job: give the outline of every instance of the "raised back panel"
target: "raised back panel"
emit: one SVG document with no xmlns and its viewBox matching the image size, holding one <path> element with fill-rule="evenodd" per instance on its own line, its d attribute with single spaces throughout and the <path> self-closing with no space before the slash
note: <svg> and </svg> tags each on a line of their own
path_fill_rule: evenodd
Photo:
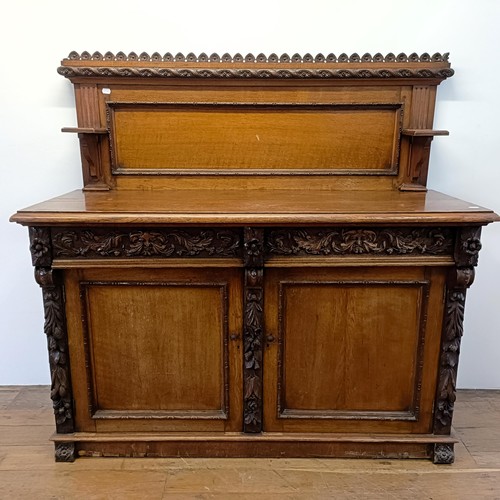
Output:
<svg viewBox="0 0 500 500">
<path fill-rule="evenodd" d="M 398 157 L 403 104 L 376 104 L 226 103 L 108 103 L 110 120 L 111 145 L 114 152 L 112 167 L 115 175 L 138 174 L 148 175 L 191 174 L 293 174 L 396 175 L 398 171 Z"/>
<path fill-rule="evenodd" d="M 219 56 L 142 55 L 73 53 L 62 62 L 59 72 L 74 81 L 77 101 L 78 127 L 70 130 L 80 134 L 85 189 L 297 189 L 408 189 L 425 189 L 430 141 L 437 131 L 431 131 L 437 84 L 453 73 L 445 55 L 359 55 L 299 56 Z"/>
</svg>

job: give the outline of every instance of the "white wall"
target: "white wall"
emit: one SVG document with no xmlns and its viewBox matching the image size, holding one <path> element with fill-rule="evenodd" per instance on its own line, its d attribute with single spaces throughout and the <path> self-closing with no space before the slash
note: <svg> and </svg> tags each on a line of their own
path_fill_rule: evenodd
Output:
<svg viewBox="0 0 500 500">
<path fill-rule="evenodd" d="M 26 229 L 6 221 L 17 209 L 81 186 L 77 139 L 72 135 L 59 133 L 60 127 L 76 125 L 71 84 L 55 72 L 59 61 L 71 51 L 178 52 L 283 53 L 374 52 L 450 52 L 456 75 L 439 87 L 436 127 L 451 130 L 450 138 L 438 138 L 434 141 L 431 164 L 430 187 L 500 211 L 499 125 L 498 83 L 500 79 L 499 49 L 500 1 L 484 0 L 472 4 L 467 0 L 371 1 L 350 0 L 268 1 L 146 1 L 88 0 L 84 2 L 18 0 L 3 7 L 0 39 L 3 56 L 0 65 L 0 223 L 1 227 L 0 262 L 0 384 L 37 384 L 49 382 L 40 292 L 33 280 Z M 498 335 L 500 266 L 500 223 L 483 230 L 483 247 L 476 282 L 469 292 L 459 380 L 460 387 L 500 388 L 500 339 Z"/>
</svg>

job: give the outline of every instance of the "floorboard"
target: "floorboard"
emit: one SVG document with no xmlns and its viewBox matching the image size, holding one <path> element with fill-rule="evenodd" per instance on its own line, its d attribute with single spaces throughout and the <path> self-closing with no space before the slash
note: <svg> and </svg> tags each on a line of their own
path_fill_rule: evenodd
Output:
<svg viewBox="0 0 500 500">
<path fill-rule="evenodd" d="M 49 439 L 54 427 L 48 387 L 42 386 L 0 386 L 0 499 L 116 499 L 251 499 L 348 499 L 399 499 L 500 499 L 500 391 L 462 390 L 458 393 L 454 421 L 456 434 L 460 441 L 456 446 L 456 462 L 450 466 L 437 466 L 426 460 L 300 459 L 124 459 L 105 458 L 79 459 L 74 464 L 54 463 L 53 446 Z"/>
</svg>

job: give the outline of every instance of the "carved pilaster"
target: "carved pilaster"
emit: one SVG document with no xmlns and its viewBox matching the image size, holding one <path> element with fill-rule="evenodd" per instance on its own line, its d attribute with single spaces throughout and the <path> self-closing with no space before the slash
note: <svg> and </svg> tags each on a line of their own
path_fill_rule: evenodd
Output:
<svg viewBox="0 0 500 500">
<path fill-rule="evenodd" d="M 35 279 L 42 289 L 45 319 L 44 330 L 47 337 L 51 378 L 51 393 L 56 423 L 57 433 L 70 433 L 74 431 L 73 406 L 68 345 L 67 337 L 63 286 L 59 283 L 57 273 L 50 268 L 37 267 L 35 271 Z"/>
<path fill-rule="evenodd" d="M 468 227 L 457 231 L 454 254 L 456 267 L 450 271 L 448 278 L 444 309 L 443 332 L 442 330 L 440 363 L 434 417 L 434 434 L 450 434 L 456 395 L 456 383 L 464 316 L 466 293 L 467 289 L 471 286 L 474 280 L 474 270 L 473 266 L 477 265 L 479 251 L 481 247 L 479 227 Z M 438 463 L 451 463 L 453 460 L 435 462 Z M 447 453 L 453 454 L 453 446 Z"/>
<path fill-rule="evenodd" d="M 261 432 L 262 428 L 262 356 L 263 318 L 263 260 L 264 256 L 263 233 L 262 229 L 245 228 L 244 237 L 245 277 L 244 304 L 244 431 L 251 433 Z"/>
</svg>

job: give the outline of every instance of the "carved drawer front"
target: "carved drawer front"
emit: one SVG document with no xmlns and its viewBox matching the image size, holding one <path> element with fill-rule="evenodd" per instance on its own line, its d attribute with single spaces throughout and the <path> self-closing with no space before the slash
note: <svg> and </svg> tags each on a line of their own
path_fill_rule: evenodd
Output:
<svg viewBox="0 0 500 500">
<path fill-rule="evenodd" d="M 415 268 L 318 269 L 269 269 L 266 273 L 266 345 L 264 367 L 264 426 L 267 431 L 369 432 L 374 431 L 430 432 L 432 407 L 442 311 L 442 301 L 445 272 L 440 268 Z"/>
<path fill-rule="evenodd" d="M 241 428 L 241 390 L 238 383 L 241 378 L 241 351 L 239 330 L 241 323 L 241 278 L 239 269 L 210 269 L 98 270 L 88 269 L 84 271 L 67 271 L 66 279 L 68 324 L 72 359 L 72 374 L 78 401 L 87 403 L 76 408 L 77 430 L 232 430 Z"/>
</svg>

